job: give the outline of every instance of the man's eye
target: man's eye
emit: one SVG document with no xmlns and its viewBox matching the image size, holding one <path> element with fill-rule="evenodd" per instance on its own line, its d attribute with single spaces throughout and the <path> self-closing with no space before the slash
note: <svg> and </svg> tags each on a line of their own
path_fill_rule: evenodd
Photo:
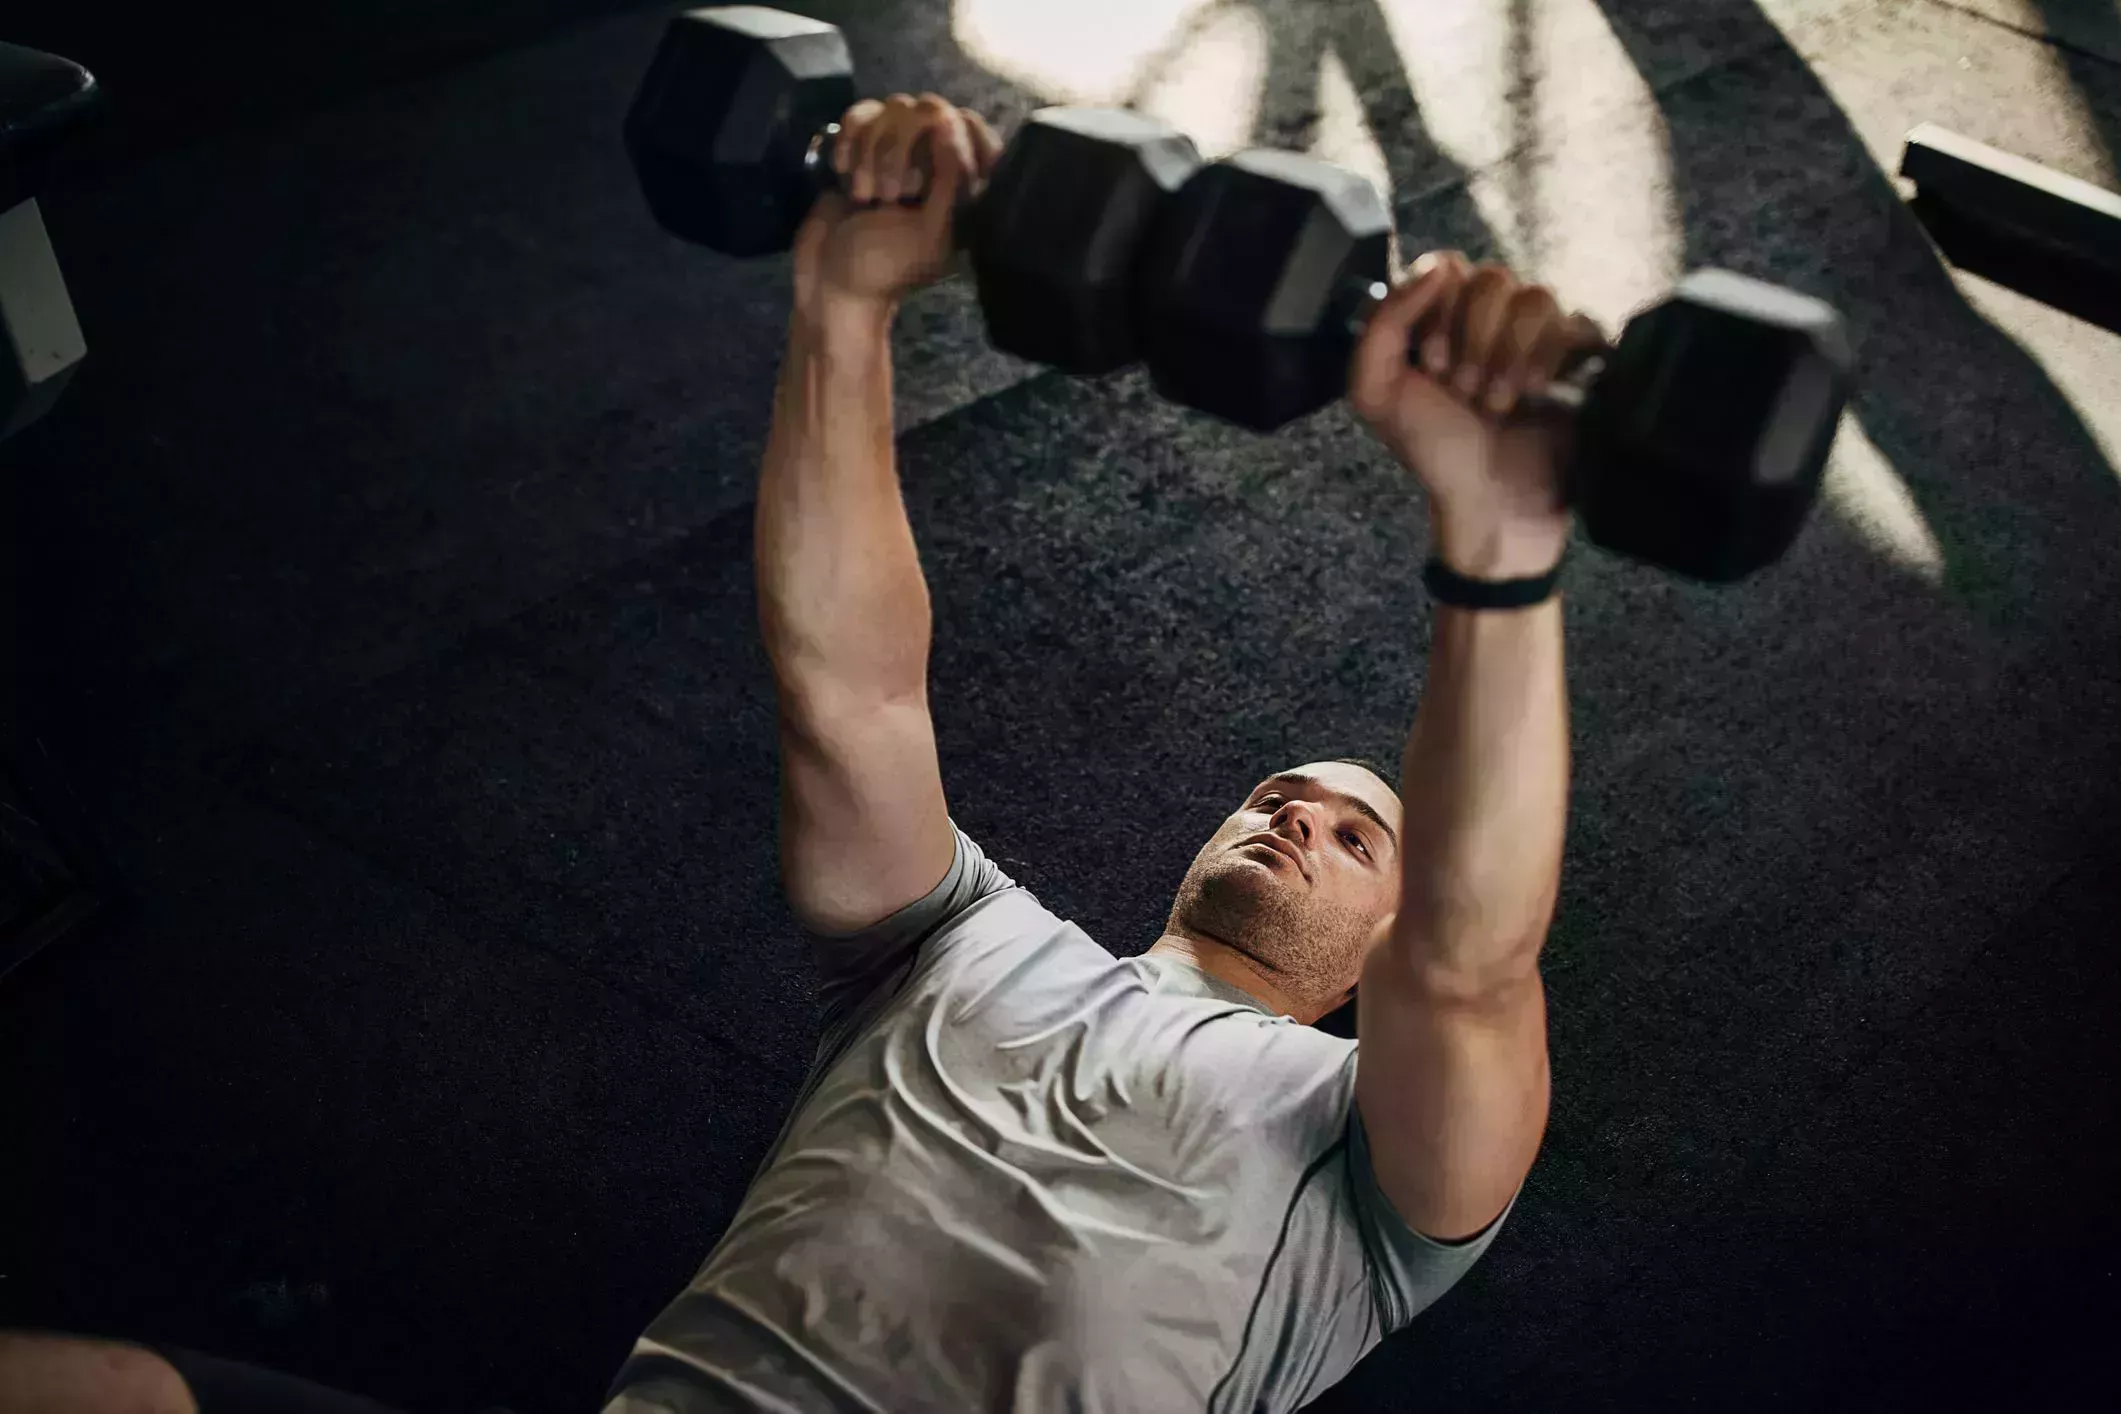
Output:
<svg viewBox="0 0 2121 1414">
<path fill-rule="evenodd" d="M 1265 809 L 1269 807 L 1270 803 L 1278 801 L 1280 797 L 1273 795 L 1269 795 L 1261 798 L 1257 803 L 1256 808 Z"/>
<path fill-rule="evenodd" d="M 1357 834 L 1353 832 L 1344 832 L 1343 836 L 1352 846 L 1360 848 L 1367 858 L 1370 852 L 1365 841 Z"/>
</svg>

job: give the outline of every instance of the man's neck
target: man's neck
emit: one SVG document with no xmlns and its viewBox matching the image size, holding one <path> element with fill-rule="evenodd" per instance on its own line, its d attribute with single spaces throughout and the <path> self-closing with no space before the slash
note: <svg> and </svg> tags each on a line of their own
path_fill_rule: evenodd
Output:
<svg viewBox="0 0 2121 1414">
<path fill-rule="evenodd" d="M 1165 957 L 1194 966 L 1208 975 L 1247 993 L 1277 1015 L 1294 1015 L 1303 1020 L 1293 1000 L 1277 986 L 1271 973 L 1255 960 L 1218 940 L 1166 931 L 1147 951 L 1146 955 Z"/>
</svg>

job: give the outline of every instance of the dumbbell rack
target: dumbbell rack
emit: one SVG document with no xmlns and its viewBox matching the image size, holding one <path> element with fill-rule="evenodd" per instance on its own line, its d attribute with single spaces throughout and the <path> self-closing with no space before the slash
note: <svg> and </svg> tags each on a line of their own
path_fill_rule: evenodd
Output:
<svg viewBox="0 0 2121 1414">
<path fill-rule="evenodd" d="M 37 207 L 37 194 L 78 145 L 77 137 L 101 110 L 101 89 L 87 69 L 62 57 L 0 42 L 0 438 L 20 430 L 50 410 L 80 362 L 86 348 Z M 72 862 L 80 853 L 64 845 L 50 804 L 71 798 L 37 741 L 23 742 L 0 730 L 0 980 L 6 977 L 100 907 Z"/>
</svg>

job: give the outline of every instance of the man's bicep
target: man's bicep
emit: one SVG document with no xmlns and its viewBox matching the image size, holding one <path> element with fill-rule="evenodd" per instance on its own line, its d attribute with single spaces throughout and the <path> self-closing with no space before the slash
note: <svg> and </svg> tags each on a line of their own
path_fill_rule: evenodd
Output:
<svg viewBox="0 0 2121 1414">
<path fill-rule="evenodd" d="M 779 854 L 783 888 L 799 924 L 823 937 L 853 936 L 928 894 L 941 882 L 952 864 L 955 838 L 941 781 L 932 721 L 924 700 L 816 705 L 798 713 L 782 712 Z"/>
<path fill-rule="evenodd" d="M 1371 956 L 1358 991 L 1356 1097 L 1379 1186 L 1411 1228 L 1439 1241 L 1455 1241 L 1483 1231 L 1504 1210 L 1528 1173 L 1544 1133 L 1550 1093 L 1543 987 L 1535 969 L 1520 979 L 1471 991 L 1426 982 L 1394 964 L 1387 945 Z"/>
</svg>

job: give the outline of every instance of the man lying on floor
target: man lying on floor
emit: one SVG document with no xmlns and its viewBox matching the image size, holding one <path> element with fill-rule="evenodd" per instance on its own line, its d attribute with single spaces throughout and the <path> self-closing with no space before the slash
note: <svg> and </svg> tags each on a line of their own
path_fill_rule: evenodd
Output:
<svg viewBox="0 0 2121 1414">
<path fill-rule="evenodd" d="M 1602 344 L 1591 324 L 1500 269 L 1426 256 L 1374 314 L 1350 369 L 1352 405 L 1429 492 L 1440 597 L 1475 600 L 1495 581 L 1544 585 L 1533 604 L 1498 611 L 1438 604 L 1426 688 L 1404 752 L 1405 800 L 1376 772 L 1347 760 L 1311 761 L 1251 782 L 1183 879 L 1162 937 L 1142 956 L 1120 960 L 1000 871 L 948 814 L 926 695 L 931 607 L 894 468 L 888 330 L 899 299 L 943 270 L 957 183 L 984 175 L 999 146 L 981 121 L 933 97 L 850 109 L 834 157 L 851 188 L 814 209 L 795 250 L 795 312 L 757 504 L 756 555 L 763 632 L 780 694 L 782 881 L 823 973 L 821 1046 L 796 1106 L 729 1228 L 693 1281 L 651 1325 L 618 1377 L 607 1410 L 1288 1410 L 1316 1396 L 1459 1279 L 1491 1243 L 1540 1146 L 1550 1094 L 1539 954 L 1557 894 L 1569 768 L 1561 616 L 1551 582 L 1569 534 L 1552 425 L 1508 417 L 1519 396 Z M 900 203 L 917 138 L 938 154 L 927 205 Z M 1355 996 L 1360 1045 L 1311 1026 Z"/>
<path fill-rule="evenodd" d="M 795 307 L 756 510 L 761 623 L 781 699 L 780 851 L 784 885 L 821 968 L 822 1040 L 800 1097 L 736 1216 L 694 1280 L 650 1326 L 617 1376 L 606 1411 L 1291 1410 L 1314 1398 L 1461 1278 L 1493 1240 L 1539 1149 L 1550 1099 L 1540 955 L 1557 894 L 1569 765 L 1558 567 L 1569 534 L 1552 425 L 1511 415 L 1518 401 L 1602 341 L 1545 290 L 1447 253 L 1423 257 L 1373 315 L 1349 369 L 1352 406 L 1429 493 L 1436 606 L 1427 682 L 1403 755 L 1404 792 L 1350 758 L 1297 764 L 1253 782 L 1192 862 L 1159 940 L 1142 956 L 1119 960 L 1000 871 L 949 816 L 927 704 L 930 602 L 896 479 L 888 334 L 899 301 L 943 272 L 957 191 L 990 171 L 1000 147 L 983 121 L 940 100 L 899 98 L 850 110 L 834 153 L 850 191 L 821 198 L 795 249 Z M 375 1406 L 187 1353 L 19 1336 L 0 1347 L 1 1412 L 365 1409 Z M 916 146 L 933 153 L 927 201 L 900 203 Z M 1313 1027 L 1354 996 L 1360 1044 Z"/>
</svg>

